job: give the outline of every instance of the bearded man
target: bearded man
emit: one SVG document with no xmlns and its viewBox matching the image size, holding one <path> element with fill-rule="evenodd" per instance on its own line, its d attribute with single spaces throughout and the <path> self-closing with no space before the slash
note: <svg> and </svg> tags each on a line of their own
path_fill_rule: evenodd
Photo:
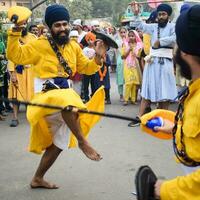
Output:
<svg viewBox="0 0 200 200">
<path fill-rule="evenodd" d="M 96 54 L 94 59 L 90 60 L 84 56 L 82 50 L 76 42 L 69 39 L 70 26 L 69 22 L 70 18 L 68 10 L 62 5 L 55 4 L 47 7 L 45 14 L 45 21 L 52 36 L 46 37 L 42 37 L 29 43 L 24 45 L 20 45 L 19 41 L 23 27 L 23 22 L 16 24 L 12 29 L 8 31 L 8 38 L 7 55 L 8 59 L 15 63 L 18 63 L 22 65 L 33 64 L 35 77 L 34 84 L 35 97 L 33 99 L 33 103 L 50 104 L 65 107 L 72 106 L 84 109 L 88 108 L 92 108 L 98 111 L 103 111 L 103 106 L 98 109 L 104 102 L 104 96 L 102 93 L 92 102 L 86 106 L 82 101 L 79 96 L 74 90 L 70 88 L 67 80 L 69 76 L 73 76 L 76 71 L 82 73 L 90 75 L 96 73 L 102 64 L 101 60 L 106 51 L 107 47 L 101 40 L 96 43 Z M 57 185 L 45 181 L 43 177 L 55 161 L 60 153 L 69 145 L 71 147 L 77 143 L 79 147 L 89 159 L 97 161 L 101 160 L 101 156 L 93 149 L 85 138 L 91 128 L 98 120 L 95 116 L 90 120 L 90 116 L 85 117 L 74 112 L 68 112 L 37 107 L 28 107 L 27 113 L 27 117 L 31 126 L 31 135 L 29 149 L 31 152 L 40 153 L 45 150 L 37 170 L 30 184 L 31 188 L 35 188 L 42 187 L 50 189 L 57 189 Z M 69 135 L 69 128 L 74 135 Z M 101 102 L 97 102 L 101 99 Z"/>
<path fill-rule="evenodd" d="M 163 109 L 168 109 L 170 101 L 174 99 L 177 95 L 176 84 L 174 72 L 173 55 L 173 48 L 175 44 L 176 39 L 175 32 L 175 25 L 169 21 L 172 10 L 171 6 L 164 4 L 160 4 L 157 8 L 157 15 L 158 23 L 147 24 L 143 22 L 138 16 L 138 12 L 135 12 L 137 24 L 139 29 L 144 33 L 151 35 L 151 44 L 150 55 L 146 57 L 146 65 L 144 69 L 143 76 L 141 96 L 142 96 L 142 101 L 141 103 L 138 117 L 140 117 L 147 112 L 151 102 L 158 103 L 158 108 Z M 138 125 L 138 123 L 131 122 L 128 126 L 134 126 Z"/>
<path fill-rule="evenodd" d="M 175 61 L 180 67 L 180 71 L 182 76 L 190 81 L 191 81 L 187 90 L 183 95 L 180 101 L 177 113 L 176 112 L 175 123 L 164 120 L 164 126 L 155 128 L 158 131 L 162 131 L 174 135 L 173 145 L 174 151 L 186 175 L 173 178 L 175 179 L 160 181 L 159 179 L 155 185 L 155 199 L 168 200 L 200 200 L 200 126 L 200 114 L 199 110 L 200 106 L 200 50 L 199 46 L 200 44 L 200 5 L 196 5 L 181 13 L 176 23 L 176 30 L 177 44 L 178 48 L 175 57 Z"/>
</svg>

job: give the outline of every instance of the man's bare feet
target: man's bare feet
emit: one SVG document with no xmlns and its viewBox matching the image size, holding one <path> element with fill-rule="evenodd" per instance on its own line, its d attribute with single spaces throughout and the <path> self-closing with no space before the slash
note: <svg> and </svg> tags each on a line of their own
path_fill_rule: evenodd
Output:
<svg viewBox="0 0 200 200">
<path fill-rule="evenodd" d="M 84 143 L 79 143 L 79 147 L 88 158 L 95 161 L 100 161 L 102 159 L 101 155 L 96 152 L 90 145 L 87 141 L 82 142 Z"/>
<path fill-rule="evenodd" d="M 56 189 L 60 188 L 56 185 L 48 182 L 41 178 L 36 178 L 34 177 L 31 182 L 30 185 L 31 188 L 34 189 L 38 188 L 51 189 Z"/>
</svg>

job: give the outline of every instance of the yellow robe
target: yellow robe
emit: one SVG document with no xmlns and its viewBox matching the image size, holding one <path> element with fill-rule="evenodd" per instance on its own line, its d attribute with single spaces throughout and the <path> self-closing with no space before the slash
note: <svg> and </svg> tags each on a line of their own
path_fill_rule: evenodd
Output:
<svg viewBox="0 0 200 200">
<path fill-rule="evenodd" d="M 25 65 L 26 64 L 33 64 L 35 77 L 42 78 L 68 77 L 68 75 L 60 64 L 46 37 L 41 37 L 37 40 L 22 46 L 18 41 L 21 33 L 17 32 L 8 31 L 7 57 L 12 61 Z M 45 104 L 50 104 L 64 107 L 71 105 L 80 108 L 93 110 L 103 112 L 104 110 L 104 102 L 105 96 L 103 88 L 100 88 L 88 104 L 84 104 L 77 93 L 72 89 L 59 89 L 53 90 L 43 93 L 37 93 L 31 102 Z M 29 150 L 36 153 L 42 153 L 42 151 L 52 144 L 52 137 L 44 117 L 59 111 L 58 110 L 46 109 L 39 107 L 33 107 L 29 106 L 27 110 L 27 117 L 31 126 L 31 133 Z M 77 72 L 89 75 L 94 73 L 99 70 L 100 66 L 96 64 L 95 60 L 90 60 L 84 56 L 81 48 L 76 42 L 70 41 L 64 48 L 60 47 L 58 48 L 74 73 Z M 99 121 L 100 117 L 84 114 L 80 114 L 80 122 L 82 131 L 85 137 L 87 137 L 91 128 Z M 76 147 L 76 142 L 75 137 L 71 133 L 69 147 Z"/>
<path fill-rule="evenodd" d="M 184 112 L 183 125 L 184 141 L 187 153 L 189 157 L 198 162 L 200 162 L 200 111 L 199 113 L 200 107 L 200 78 L 192 83 L 189 87 L 190 92 L 184 103 Z M 172 180 L 166 181 L 162 184 L 161 189 L 161 200 L 200 200 L 200 168 L 192 173 L 186 176 L 181 176 L 176 178 Z M 180 150 L 181 145 L 180 140 L 180 125 L 176 133 L 177 145 Z"/>
<path fill-rule="evenodd" d="M 11 81 L 9 85 L 8 97 L 12 99 L 15 99 L 23 101 L 28 101 L 32 99 L 34 95 L 34 85 L 33 80 L 34 82 L 34 76 L 32 67 L 29 65 L 24 65 L 24 69 L 22 73 L 22 74 L 17 73 L 15 69 L 15 66 L 16 68 L 17 64 L 15 64 L 9 60 L 8 63 L 8 70 L 11 72 L 16 72 L 17 80 L 18 81 L 17 88 Z M 31 41 L 38 39 L 33 34 L 29 33 L 25 36 L 20 38 L 21 41 L 25 44 L 26 44 Z"/>
</svg>

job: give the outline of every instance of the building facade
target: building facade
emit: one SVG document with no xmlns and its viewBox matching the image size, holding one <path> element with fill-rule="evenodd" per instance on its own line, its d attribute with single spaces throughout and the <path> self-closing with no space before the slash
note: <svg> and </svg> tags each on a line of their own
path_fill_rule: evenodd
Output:
<svg viewBox="0 0 200 200">
<path fill-rule="evenodd" d="M 18 5 L 16 6 L 21 6 L 30 7 L 32 0 L 1 0 L 0 3 L 0 11 L 7 11 L 10 7 L 14 6 Z"/>
</svg>

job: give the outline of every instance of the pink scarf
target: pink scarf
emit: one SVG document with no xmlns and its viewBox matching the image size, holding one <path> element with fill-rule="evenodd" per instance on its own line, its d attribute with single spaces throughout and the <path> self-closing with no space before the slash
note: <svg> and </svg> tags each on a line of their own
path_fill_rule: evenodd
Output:
<svg viewBox="0 0 200 200">
<path fill-rule="evenodd" d="M 135 67 L 135 61 L 136 61 L 139 50 L 143 48 L 143 43 L 137 32 L 138 31 L 133 30 L 134 33 L 136 38 L 136 45 L 134 51 L 130 53 L 129 54 L 126 59 L 127 67 Z M 128 42 L 127 40 L 124 44 L 126 48 L 126 51 L 128 51 L 130 47 L 129 46 Z"/>
</svg>

